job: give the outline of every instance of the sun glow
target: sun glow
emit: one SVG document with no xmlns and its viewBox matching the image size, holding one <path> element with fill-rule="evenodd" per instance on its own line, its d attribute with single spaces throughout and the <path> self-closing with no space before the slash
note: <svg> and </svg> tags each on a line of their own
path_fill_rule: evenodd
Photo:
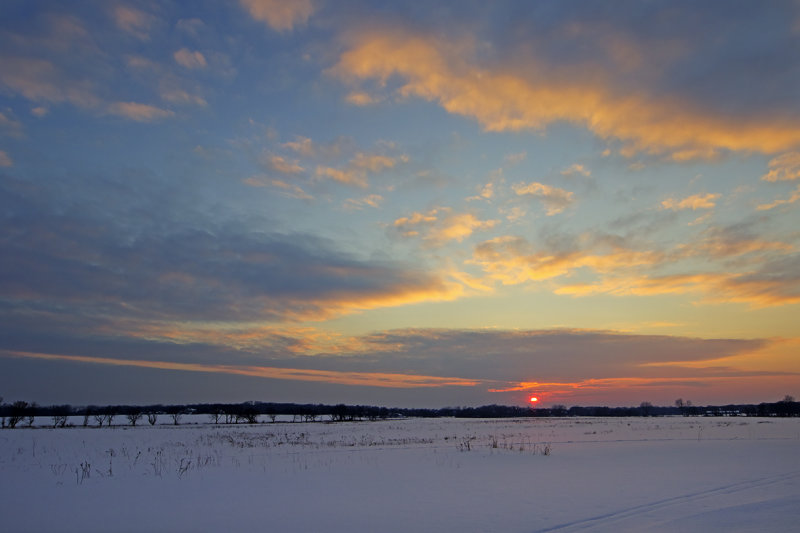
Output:
<svg viewBox="0 0 800 533">
<path fill-rule="evenodd" d="M 531 396 L 530 398 L 530 402 L 533 403 L 535 403 L 539 401 L 538 397 L 534 396 Z"/>
</svg>

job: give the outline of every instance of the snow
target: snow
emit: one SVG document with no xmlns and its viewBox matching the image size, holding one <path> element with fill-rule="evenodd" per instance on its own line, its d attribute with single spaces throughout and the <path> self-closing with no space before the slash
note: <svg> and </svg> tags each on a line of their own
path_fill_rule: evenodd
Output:
<svg viewBox="0 0 800 533">
<path fill-rule="evenodd" d="M 343 423 L 264 423 L 251 426 L 209 425 L 206 417 L 186 417 L 180 426 L 167 425 L 100 428 L 20 428 L 0 431 L 0 527 L 5 531 L 324 531 L 328 532 L 487 531 L 785 531 L 795 529 L 800 503 L 800 419 L 712 418 L 422 419 Z"/>
</svg>

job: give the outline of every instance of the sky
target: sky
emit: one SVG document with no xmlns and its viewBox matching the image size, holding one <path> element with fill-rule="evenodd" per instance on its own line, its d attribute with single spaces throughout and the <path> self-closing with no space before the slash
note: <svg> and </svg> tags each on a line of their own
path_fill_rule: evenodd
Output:
<svg viewBox="0 0 800 533">
<path fill-rule="evenodd" d="M 699 404 L 775 401 L 800 391 L 800 6 L 797 2 L 680 1 L 394 2 L 295 0 L 80 2 L 5 0 L 0 9 L 0 394 L 6 400 L 83 404 L 269 401 L 413 406 L 526 405 L 534 395 L 541 405 L 671 405 L 678 397 Z"/>
</svg>

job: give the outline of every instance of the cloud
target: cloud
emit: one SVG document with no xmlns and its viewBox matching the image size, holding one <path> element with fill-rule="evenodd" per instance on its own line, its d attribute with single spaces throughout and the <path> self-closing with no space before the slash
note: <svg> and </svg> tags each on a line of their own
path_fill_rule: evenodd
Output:
<svg viewBox="0 0 800 533">
<path fill-rule="evenodd" d="M 368 178 L 369 174 L 377 174 L 409 161 L 409 157 L 404 154 L 397 156 L 388 156 L 380 154 L 357 152 L 344 168 L 338 168 L 321 165 L 317 166 L 316 171 L 316 176 L 321 179 L 331 179 L 340 183 L 365 188 L 368 186 Z"/>
<path fill-rule="evenodd" d="M 295 0 L 288 2 L 280 0 L 240 0 L 240 4 L 247 10 L 254 19 L 264 22 L 275 31 L 292 31 L 296 26 L 306 24 L 308 20 L 314 12 L 315 8 L 312 0 Z"/>
<path fill-rule="evenodd" d="M 289 175 L 296 175 L 304 173 L 305 169 L 301 166 L 297 160 L 288 160 L 281 156 L 272 154 L 266 157 L 264 163 L 269 169 L 280 174 Z"/>
<path fill-rule="evenodd" d="M 162 99 L 173 104 L 180 105 L 195 105 L 201 107 L 206 107 L 208 104 L 204 97 L 194 94 L 193 94 L 181 88 L 172 86 L 169 84 L 162 84 L 162 86 L 159 94 Z"/>
<path fill-rule="evenodd" d="M 156 106 L 134 102 L 118 102 L 108 105 L 108 111 L 111 114 L 139 122 L 151 122 L 169 118 L 174 116 L 174 112 L 156 107 Z"/>
<path fill-rule="evenodd" d="M 298 135 L 294 141 L 286 142 L 282 146 L 295 152 L 299 155 L 309 158 L 314 156 L 316 152 L 316 148 L 313 142 L 310 138 L 299 136 Z"/>
<path fill-rule="evenodd" d="M 52 329 L 64 320 L 85 320 L 80 327 L 92 329 L 99 319 L 155 319 L 177 321 L 229 321 L 254 320 L 277 322 L 325 319 L 370 309 L 457 299 L 465 294 L 464 286 L 443 272 L 395 261 L 358 258 L 337 250 L 332 242 L 302 233 L 284 234 L 251 229 L 245 224 L 229 223 L 221 227 L 195 215 L 189 223 L 182 221 L 172 203 L 180 198 L 151 187 L 160 186 L 137 179 L 134 187 L 126 182 L 97 182 L 84 201 L 60 190 L 35 189 L 7 178 L 0 182 L 4 225 L 9 237 L 0 243 L 0 309 L 39 317 L 37 328 Z M 64 211 L 60 207 L 62 200 L 76 206 Z M 141 220 L 140 212 L 153 213 L 146 223 Z M 141 192 L 150 190 L 153 196 L 142 199 Z M 289 186 L 287 193 L 301 194 Z"/>
<path fill-rule="evenodd" d="M 0 150 L 0 167 L 6 167 L 4 168 L 12 167 L 14 163 L 10 156 L 3 150 Z"/>
<path fill-rule="evenodd" d="M 20 122 L 12 117 L 10 111 L 6 114 L 0 111 L 0 132 L 13 137 L 19 137 L 23 136 L 23 128 Z"/>
<path fill-rule="evenodd" d="M 480 266 L 489 277 L 506 285 L 512 285 L 534 281 L 541 281 L 568 275 L 580 268 L 587 268 L 595 272 L 606 273 L 655 264 L 662 261 L 663 255 L 653 252 L 642 252 L 629 249 L 609 239 L 588 235 L 581 241 L 581 247 L 571 247 L 561 250 L 537 249 L 522 237 L 510 236 L 497 237 L 479 244 L 475 247 L 472 258 L 468 263 Z"/>
<path fill-rule="evenodd" d="M 466 198 L 466 201 L 489 200 L 493 198 L 495 194 L 495 186 L 494 182 L 490 182 L 479 188 L 477 195 Z"/>
<path fill-rule="evenodd" d="M 574 203 L 574 193 L 566 190 L 550 186 L 536 182 L 532 182 L 528 184 L 518 183 L 511 187 L 518 196 L 532 196 L 540 200 L 547 210 L 547 215 L 552 216 L 561 213 L 568 207 Z"/>
<path fill-rule="evenodd" d="M 586 177 L 591 177 L 591 171 L 582 164 L 575 163 L 569 167 L 561 171 L 561 175 L 569 177 L 575 175 L 580 175 Z"/>
<path fill-rule="evenodd" d="M 693 210 L 714 208 L 716 204 L 715 201 L 722 195 L 718 194 L 712 194 L 698 194 L 690 196 L 681 200 L 677 200 L 673 198 L 669 198 L 661 202 L 663 208 L 677 211 L 689 209 Z"/>
<path fill-rule="evenodd" d="M 784 199 L 777 199 L 770 203 L 766 204 L 761 204 L 757 206 L 757 210 L 761 211 L 765 210 L 769 210 L 782 205 L 789 205 L 800 201 L 800 184 L 793 192 L 792 192 L 788 198 Z"/>
<path fill-rule="evenodd" d="M 344 208 L 348 210 L 359 210 L 365 207 L 379 208 L 384 199 L 381 195 L 375 194 L 371 194 L 359 199 L 350 198 L 345 201 Z"/>
<path fill-rule="evenodd" d="M 785 181 L 790 181 L 800 179 L 800 152 L 788 152 L 770 160 L 768 164 L 770 171 L 761 177 L 762 180 L 770 182 Z"/>
<path fill-rule="evenodd" d="M 455 213 L 449 208 L 437 208 L 425 213 L 415 212 L 408 216 L 396 219 L 393 223 L 393 227 L 404 237 L 421 237 L 429 246 L 440 246 L 451 241 L 461 242 L 477 231 L 490 229 L 499 224 L 500 220 L 481 220 L 472 213 Z"/>
<path fill-rule="evenodd" d="M 181 48 L 173 54 L 174 60 L 180 65 L 188 69 L 204 69 L 207 65 L 206 58 L 200 51 L 191 51 L 186 48 Z"/>
<path fill-rule="evenodd" d="M 380 98 L 363 91 L 351 91 L 346 95 L 345 100 L 349 103 L 353 105 L 360 106 L 365 106 L 374 104 L 380 101 Z"/>
<path fill-rule="evenodd" d="M 563 285 L 555 290 L 554 293 L 576 296 L 586 296 L 594 294 L 609 294 L 617 296 L 646 296 L 670 294 L 684 294 L 697 293 L 702 295 L 702 303 L 712 304 L 719 303 L 746 303 L 752 308 L 761 308 L 795 304 L 800 303 L 800 275 L 791 269 L 800 267 L 800 256 L 794 256 L 768 262 L 756 270 L 749 272 L 706 273 L 642 276 L 606 277 L 595 283 L 579 283 Z"/>
<path fill-rule="evenodd" d="M 225 374 L 271 379 L 316 382 L 345 385 L 393 388 L 448 387 L 456 386 L 467 387 L 475 386 L 479 382 L 467 379 L 409 374 L 366 372 L 352 372 L 260 366 L 212 364 L 180 363 L 176 362 L 134 360 L 110 358 L 12 351 L 6 351 L 7 356 L 59 361 L 168 370 Z"/>
<path fill-rule="evenodd" d="M 0 84 L 31 101 L 39 103 L 57 103 L 68 102 L 81 108 L 94 108 L 100 105 L 101 101 L 94 93 L 94 84 L 88 80 L 77 80 L 71 78 L 51 61 L 43 59 L 0 55 L 0 60 L 3 64 L 0 74 Z"/>
<path fill-rule="evenodd" d="M 143 41 L 148 41 L 150 38 L 149 31 L 156 20 L 154 16 L 137 9 L 130 6 L 119 4 L 112 10 L 112 15 L 117 27 Z"/>
<path fill-rule="evenodd" d="M 265 187 L 270 186 L 279 189 L 283 195 L 293 198 L 304 200 L 313 200 L 314 198 L 303 190 L 302 188 L 294 184 L 291 184 L 281 180 L 264 178 L 255 176 L 252 176 L 241 181 L 250 187 Z"/>
<path fill-rule="evenodd" d="M 583 126 L 602 139 L 621 141 L 623 155 L 630 157 L 639 152 L 668 156 L 678 160 L 715 157 L 725 151 L 775 153 L 800 145 L 800 128 L 794 120 L 763 116 L 744 116 L 709 110 L 680 93 L 666 94 L 644 89 L 632 91 L 615 85 L 613 76 L 604 75 L 598 65 L 549 63 L 547 56 L 523 52 L 491 65 L 480 63 L 476 40 L 458 40 L 393 27 L 351 34 L 338 63 L 328 71 L 363 92 L 365 82 L 373 83 L 378 91 L 392 87 L 399 98 L 418 98 L 436 103 L 451 113 L 475 119 L 487 131 L 541 130 L 551 124 L 564 121 Z M 525 64 L 524 72 L 516 67 Z"/>
</svg>

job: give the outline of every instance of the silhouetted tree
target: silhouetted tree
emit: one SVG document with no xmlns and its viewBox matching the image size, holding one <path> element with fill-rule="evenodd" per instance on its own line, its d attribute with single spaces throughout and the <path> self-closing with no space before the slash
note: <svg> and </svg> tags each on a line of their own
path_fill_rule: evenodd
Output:
<svg viewBox="0 0 800 533">
<path fill-rule="evenodd" d="M 147 417 L 148 423 L 152 426 L 156 424 L 158 416 L 156 412 L 151 411 L 147 413 Z"/>
<path fill-rule="evenodd" d="M 26 408 L 26 418 L 28 425 L 28 427 L 32 427 L 34 422 L 36 413 L 38 408 L 37 402 L 33 402 Z"/>
<path fill-rule="evenodd" d="M 646 416 L 644 417 L 650 416 L 651 412 L 652 412 L 653 406 L 650 402 L 646 401 L 645 401 L 640 404 L 640 409 L 642 416 Z"/>
<path fill-rule="evenodd" d="M 125 415 L 131 425 L 135 427 L 136 423 L 143 417 L 143 412 L 139 409 L 134 407 L 129 410 L 127 414 Z"/>
<path fill-rule="evenodd" d="M 13 403 L 10 407 L 9 411 L 8 424 L 10 428 L 15 428 L 19 422 L 23 420 L 27 416 L 28 402 L 19 400 Z"/>
<path fill-rule="evenodd" d="M 172 419 L 174 425 L 179 425 L 180 421 L 182 417 L 185 412 L 185 407 L 179 405 L 177 406 L 169 406 L 166 408 L 166 412 Z"/>
</svg>

